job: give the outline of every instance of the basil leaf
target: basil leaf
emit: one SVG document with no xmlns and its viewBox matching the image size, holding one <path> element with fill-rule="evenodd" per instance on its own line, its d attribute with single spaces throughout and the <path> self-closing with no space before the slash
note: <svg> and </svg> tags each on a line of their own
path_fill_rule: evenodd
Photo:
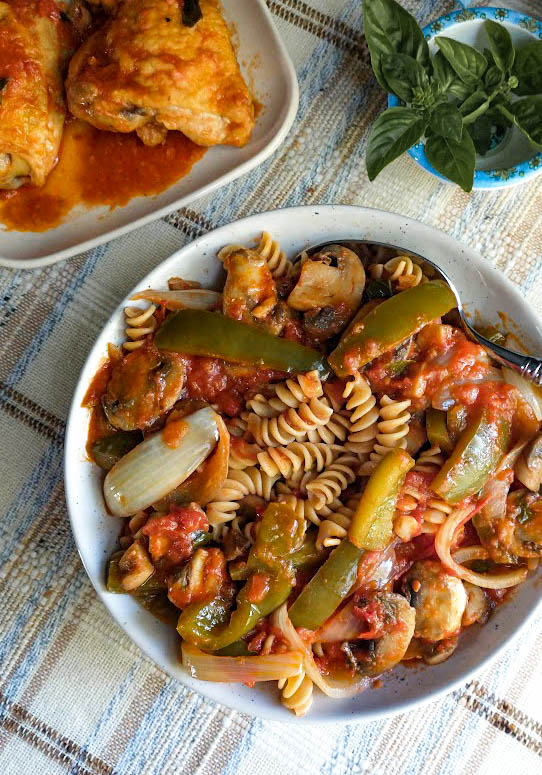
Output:
<svg viewBox="0 0 542 775">
<path fill-rule="evenodd" d="M 392 296 L 393 292 L 390 281 L 378 280 L 371 280 L 365 288 L 365 294 L 367 299 L 370 300 L 388 298 Z"/>
<path fill-rule="evenodd" d="M 452 83 L 456 80 L 456 76 L 455 72 L 441 51 L 439 49 L 432 58 L 433 74 L 439 85 L 443 93 L 447 93 Z"/>
<path fill-rule="evenodd" d="M 460 107 L 460 111 L 463 116 L 463 123 L 467 124 L 472 123 L 481 115 L 486 112 L 490 105 L 491 99 L 484 91 L 477 91 L 464 101 Z"/>
<path fill-rule="evenodd" d="M 470 85 L 474 85 L 480 81 L 486 71 L 488 63 L 483 54 L 472 47 L 459 41 L 443 36 L 439 36 L 435 38 L 435 42 L 438 46 L 456 73 L 463 82 Z"/>
<path fill-rule="evenodd" d="M 508 127 L 513 125 L 513 118 L 507 109 L 507 115 L 500 110 L 501 104 L 505 109 L 510 107 L 509 99 L 500 94 L 495 100 L 492 106 L 484 115 L 491 119 L 494 125 L 498 127 Z"/>
<path fill-rule="evenodd" d="M 491 65 L 487 70 L 484 77 L 484 83 L 485 87 L 489 90 L 493 89 L 501 84 L 503 80 L 503 75 L 500 69 L 495 65 Z"/>
<path fill-rule="evenodd" d="M 471 137 L 477 154 L 484 156 L 489 151 L 491 144 L 491 138 L 493 122 L 487 113 L 478 118 L 475 122 L 467 126 L 467 130 Z"/>
<path fill-rule="evenodd" d="M 489 41 L 489 45 L 496 65 L 502 74 L 506 74 L 513 67 L 515 56 L 515 51 L 510 34 L 505 26 L 489 19 L 484 22 L 484 28 Z"/>
<path fill-rule="evenodd" d="M 518 101 L 511 106 L 515 123 L 522 132 L 538 150 L 542 150 L 542 96 L 530 96 Z"/>
<path fill-rule="evenodd" d="M 396 107 L 385 110 L 373 124 L 369 137 L 366 158 L 366 165 L 370 181 L 375 179 L 382 169 L 406 151 L 422 137 L 427 121 L 417 113 L 409 108 L 403 107 Z"/>
<path fill-rule="evenodd" d="M 414 58 L 428 71 L 430 63 L 428 44 L 414 17 L 393 0 L 363 0 L 363 16 L 364 32 L 371 57 L 372 68 L 381 86 L 387 90 L 387 85 L 381 69 L 381 55 L 399 53 L 408 55 Z"/>
<path fill-rule="evenodd" d="M 514 93 L 521 96 L 532 95 L 542 93 L 542 41 L 534 41 L 516 50 L 516 55 L 513 69 L 513 73 L 519 80 L 518 86 L 514 89 Z"/>
<path fill-rule="evenodd" d="M 199 0 L 184 0 L 182 10 L 182 24 L 187 27 L 193 27 L 203 16 L 200 6 Z"/>
<path fill-rule="evenodd" d="M 456 76 L 456 80 L 450 85 L 449 89 L 449 93 L 451 94 L 461 101 L 465 100 L 468 97 L 472 94 L 473 87 L 464 83 Z"/>
<path fill-rule="evenodd" d="M 461 139 L 463 127 L 463 119 L 461 114 L 457 107 L 449 103 L 437 107 L 432 114 L 430 118 L 430 127 L 436 134 L 453 139 L 459 142 Z"/>
<path fill-rule="evenodd" d="M 382 55 L 380 61 L 382 74 L 387 85 L 387 91 L 393 93 L 402 100 L 406 102 L 411 102 L 413 98 L 413 90 L 416 88 L 423 88 L 429 86 L 429 80 L 426 72 L 420 63 L 409 55 L 396 53 L 397 54 L 386 54 Z"/>
<path fill-rule="evenodd" d="M 475 160 L 475 148 L 468 131 L 464 131 L 460 142 L 440 136 L 435 136 L 428 139 L 425 146 L 425 151 L 428 161 L 438 172 L 457 184 L 466 192 L 471 192 L 474 180 Z"/>
</svg>

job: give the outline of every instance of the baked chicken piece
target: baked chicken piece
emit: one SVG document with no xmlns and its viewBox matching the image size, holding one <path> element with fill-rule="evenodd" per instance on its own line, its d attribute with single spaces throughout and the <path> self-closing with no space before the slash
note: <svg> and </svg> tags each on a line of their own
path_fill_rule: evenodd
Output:
<svg viewBox="0 0 542 775">
<path fill-rule="evenodd" d="M 117 0 L 116 5 L 109 3 L 112 14 L 75 54 L 70 64 L 66 87 L 69 109 L 73 114 L 100 129 L 121 132 L 135 131 L 146 145 L 156 145 L 164 140 L 168 130 L 179 130 L 197 144 L 204 146 L 220 144 L 246 145 L 255 123 L 252 99 L 240 71 L 227 27 L 217 0 L 200 0 L 201 18 L 195 22 L 193 13 L 188 14 L 188 0 Z"/>
<path fill-rule="evenodd" d="M 67 48 L 69 32 L 61 17 L 59 4 L 52 0 L 12 0 L 0 3 L 0 189 L 16 189 L 25 184 L 43 185 L 48 174 L 55 164 L 62 136 L 65 113 L 61 70 L 69 52 Z"/>
</svg>

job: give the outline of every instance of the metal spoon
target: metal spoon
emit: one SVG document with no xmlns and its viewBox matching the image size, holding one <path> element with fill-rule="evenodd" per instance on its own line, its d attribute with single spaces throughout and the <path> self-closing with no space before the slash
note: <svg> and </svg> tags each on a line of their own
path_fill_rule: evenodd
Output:
<svg viewBox="0 0 542 775">
<path fill-rule="evenodd" d="M 308 248 L 300 253 L 294 258 L 294 262 L 298 260 L 304 255 L 312 256 L 327 247 L 338 244 L 350 249 L 359 254 L 355 247 L 362 246 L 377 246 L 394 250 L 395 254 L 408 255 L 416 259 L 416 263 L 423 269 L 430 266 L 432 274 L 446 282 L 456 297 L 458 312 L 464 327 L 474 340 L 478 342 L 495 361 L 517 372 L 527 380 L 538 386 L 542 386 L 542 359 L 534 356 L 524 355 L 504 347 L 493 342 L 481 334 L 468 322 L 458 293 L 452 281 L 442 269 L 432 261 L 414 252 L 387 243 L 383 243 L 367 240 L 353 240 L 329 241 Z"/>
</svg>

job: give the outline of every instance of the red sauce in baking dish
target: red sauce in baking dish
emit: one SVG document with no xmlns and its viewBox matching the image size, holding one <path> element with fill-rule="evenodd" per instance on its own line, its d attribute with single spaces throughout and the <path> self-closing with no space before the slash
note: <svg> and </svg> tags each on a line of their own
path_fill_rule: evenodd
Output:
<svg viewBox="0 0 542 775">
<path fill-rule="evenodd" d="M 98 206 L 103 205 L 113 208 L 125 205 L 134 197 L 155 195 L 166 189 L 188 173 L 195 162 L 202 158 L 206 149 L 195 144 L 179 132 L 169 131 L 165 143 L 154 147 L 145 146 L 134 133 L 126 134 L 100 131 L 76 119 L 69 119 L 66 124 L 58 162 L 42 188 L 24 187 L 16 191 L 8 191 L 0 193 L 0 221 L 10 230 L 41 232 L 57 226 L 76 205 Z"/>
</svg>

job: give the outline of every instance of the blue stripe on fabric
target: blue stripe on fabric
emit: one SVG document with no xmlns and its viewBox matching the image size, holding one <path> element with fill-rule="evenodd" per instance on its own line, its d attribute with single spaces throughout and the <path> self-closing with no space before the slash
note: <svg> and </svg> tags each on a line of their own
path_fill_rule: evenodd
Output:
<svg viewBox="0 0 542 775">
<path fill-rule="evenodd" d="M 60 598 L 48 618 L 27 650 L 24 661 L 17 668 L 4 690 L 4 694 L 11 700 L 16 700 L 20 691 L 34 667 L 43 657 L 48 645 L 53 639 L 60 626 L 64 621 L 69 608 L 74 606 L 83 586 L 88 583 L 82 569 L 72 580 L 64 595 Z M 25 603 L 16 616 L 10 629 L 0 643 L 0 664 L 4 659 L 6 654 L 12 651 L 20 640 L 27 623 L 37 610 L 45 589 L 58 585 L 58 568 L 67 566 L 68 560 L 74 557 L 74 548 L 71 540 L 67 540 L 64 544 L 59 546 L 57 557 L 58 566 L 50 569 L 43 577 L 34 582 L 34 587 Z"/>
<path fill-rule="evenodd" d="M 65 309 L 72 301 L 76 293 L 104 255 L 109 246 L 105 244 L 96 248 L 90 252 L 81 270 L 77 273 L 61 295 L 50 314 L 36 334 L 33 339 L 11 371 L 5 381 L 8 386 L 13 387 L 19 382 L 27 369 L 64 315 Z"/>
<path fill-rule="evenodd" d="M 264 728 L 264 724 L 261 719 L 256 718 L 251 721 L 245 735 L 240 742 L 237 748 L 222 771 L 223 775 L 236 775 L 241 761 L 245 754 L 255 742 L 256 734 Z"/>
<path fill-rule="evenodd" d="M 150 775 L 163 775 L 163 766 L 172 750 L 186 732 L 204 701 L 200 695 L 195 695 L 192 706 L 180 725 L 176 726 L 174 735 L 170 737 L 168 744 L 164 746 L 164 740 L 170 723 L 166 712 L 168 704 L 178 698 L 183 702 L 188 690 L 180 688 L 176 682 L 168 681 L 160 690 L 147 713 L 132 736 L 116 765 L 117 770 L 122 773 L 135 773 L 143 770 Z"/>
<path fill-rule="evenodd" d="M 51 496 L 62 474 L 63 457 L 56 444 L 49 444 L 40 458 L 13 502 L 9 506 L 3 519 L 0 523 L 0 561 L 5 562 L 11 557 L 17 544 L 28 530 L 35 519 L 35 515 L 41 513 Z M 12 532 L 10 529 L 12 525 L 16 525 Z M 26 515 L 21 518 L 22 513 Z"/>
<path fill-rule="evenodd" d="M 119 687 L 111 698 L 104 711 L 97 722 L 93 731 L 82 746 L 80 751 L 70 771 L 70 775 L 78 775 L 80 766 L 84 764 L 85 755 L 88 754 L 92 745 L 99 737 L 102 731 L 117 711 L 126 692 L 135 677 L 143 661 L 140 655 L 134 662 Z"/>
<path fill-rule="evenodd" d="M 435 746 L 439 747 L 439 741 L 442 737 L 443 731 L 457 708 L 457 697 L 453 694 L 447 694 L 439 703 L 434 712 L 431 716 L 427 716 L 429 724 L 425 735 L 421 736 L 417 743 L 411 738 L 407 746 L 410 756 L 403 764 L 404 771 L 416 775 L 421 775 L 427 768 L 427 755 Z"/>
</svg>

